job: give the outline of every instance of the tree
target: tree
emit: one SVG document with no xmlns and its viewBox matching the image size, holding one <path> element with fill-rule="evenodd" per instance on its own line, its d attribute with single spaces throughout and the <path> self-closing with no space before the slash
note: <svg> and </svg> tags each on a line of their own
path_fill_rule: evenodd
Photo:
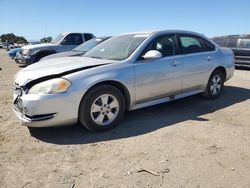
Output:
<svg viewBox="0 0 250 188">
<path fill-rule="evenodd" d="M 41 43 L 47 43 L 51 42 L 53 38 L 50 36 L 49 37 L 45 37 L 41 39 L 40 40 Z"/>
<path fill-rule="evenodd" d="M 22 43 L 28 43 L 26 39 L 22 36 L 16 36 L 16 35 L 12 33 L 8 33 L 6 34 L 2 34 L 0 37 L 0 38 L 2 42 L 15 43 L 21 44 Z"/>
<path fill-rule="evenodd" d="M 16 43 L 21 44 L 27 44 L 28 42 L 25 38 L 21 36 L 17 36 L 16 39 Z"/>
</svg>

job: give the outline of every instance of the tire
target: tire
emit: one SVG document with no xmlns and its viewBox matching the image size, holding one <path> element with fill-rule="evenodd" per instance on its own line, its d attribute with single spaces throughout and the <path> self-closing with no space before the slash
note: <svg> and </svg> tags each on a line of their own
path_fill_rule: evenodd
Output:
<svg viewBox="0 0 250 188">
<path fill-rule="evenodd" d="M 79 120 L 81 124 L 91 131 L 105 131 L 114 128 L 122 119 L 124 115 L 125 111 L 125 100 L 123 95 L 122 95 L 121 91 L 114 87 L 109 85 L 100 85 L 90 90 L 83 98 L 80 104 L 79 111 Z"/>
<path fill-rule="evenodd" d="M 215 99 L 219 97 L 223 89 L 224 85 L 224 78 L 223 73 L 219 70 L 214 70 L 211 75 L 207 84 L 205 92 L 203 94 L 204 97 L 208 99 Z"/>
</svg>

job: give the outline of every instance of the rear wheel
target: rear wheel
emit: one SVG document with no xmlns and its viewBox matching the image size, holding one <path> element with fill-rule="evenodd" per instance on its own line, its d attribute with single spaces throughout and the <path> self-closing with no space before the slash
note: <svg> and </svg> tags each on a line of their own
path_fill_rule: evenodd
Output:
<svg viewBox="0 0 250 188">
<path fill-rule="evenodd" d="M 123 96 L 121 92 L 116 88 L 112 86 L 108 85 L 100 85 L 90 90 L 86 95 L 81 102 L 79 112 L 79 120 L 85 127 L 91 131 L 104 131 L 110 129 L 114 127 L 122 120 L 125 110 L 125 101 Z"/>
<path fill-rule="evenodd" d="M 211 75 L 208 82 L 205 92 L 203 94 L 206 98 L 211 99 L 215 99 L 219 97 L 223 89 L 224 85 L 224 78 L 222 72 L 218 70 L 215 70 Z"/>
</svg>

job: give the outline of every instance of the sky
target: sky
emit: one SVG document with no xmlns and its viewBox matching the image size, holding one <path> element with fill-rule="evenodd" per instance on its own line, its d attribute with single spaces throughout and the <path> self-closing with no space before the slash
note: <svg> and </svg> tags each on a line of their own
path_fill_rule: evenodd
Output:
<svg viewBox="0 0 250 188">
<path fill-rule="evenodd" d="M 204 34 L 209 37 L 233 34 L 239 34 L 250 33 L 250 1 L 248 0 L 173 0 L 112 0 L 65 0 L 0 0 L 0 35 L 6 33 L 13 33 L 16 35 L 23 36 L 29 40 L 39 40 L 43 37 L 48 36 L 56 37 L 59 33 L 66 32 L 90 32 L 97 36 L 109 36 L 129 32 L 139 31 L 160 30 L 173 29 L 190 30 Z"/>
</svg>

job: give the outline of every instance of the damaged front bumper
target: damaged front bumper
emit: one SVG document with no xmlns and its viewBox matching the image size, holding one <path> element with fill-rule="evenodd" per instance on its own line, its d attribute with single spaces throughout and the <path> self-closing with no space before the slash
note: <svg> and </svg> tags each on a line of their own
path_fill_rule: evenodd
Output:
<svg viewBox="0 0 250 188">
<path fill-rule="evenodd" d="M 81 100 L 81 96 L 77 94 L 70 94 L 65 93 L 61 94 L 39 95 L 34 95 L 22 94 L 20 95 L 14 94 L 13 109 L 15 114 L 20 121 L 22 125 L 29 127 L 46 127 L 57 126 L 68 125 L 77 123 L 78 119 L 78 110 L 79 104 Z"/>
</svg>

